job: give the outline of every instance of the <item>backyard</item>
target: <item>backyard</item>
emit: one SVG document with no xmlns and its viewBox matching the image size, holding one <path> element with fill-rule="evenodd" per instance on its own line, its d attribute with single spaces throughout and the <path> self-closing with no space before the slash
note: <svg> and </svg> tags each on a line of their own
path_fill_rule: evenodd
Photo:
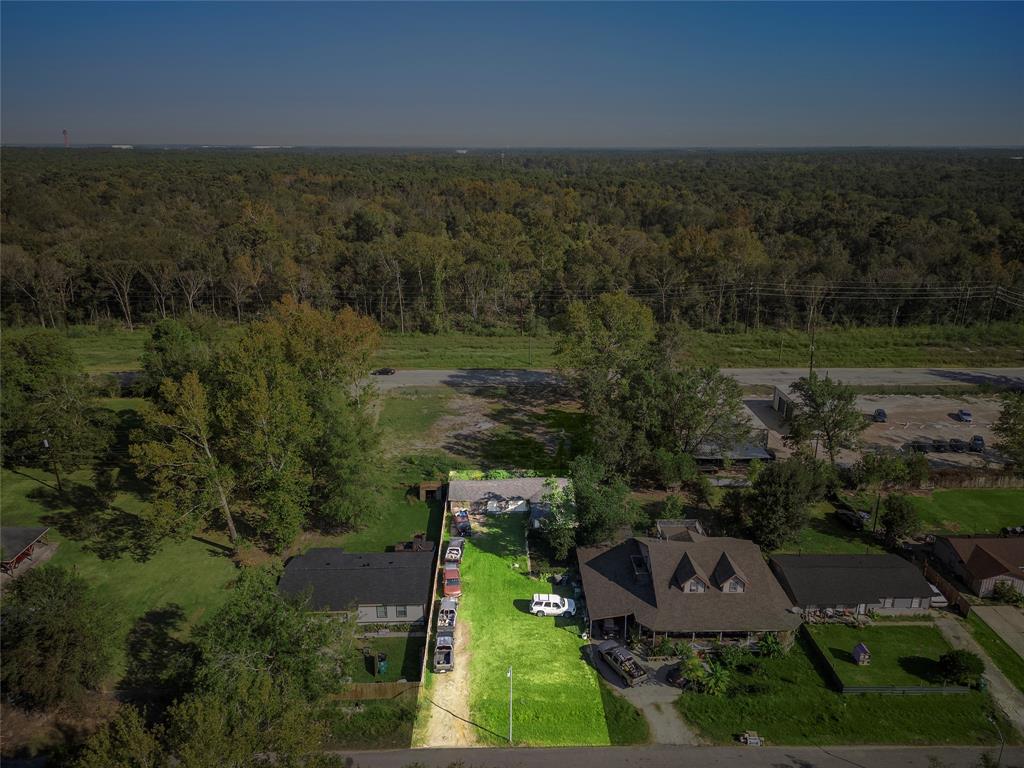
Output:
<svg viewBox="0 0 1024 768">
<path fill-rule="evenodd" d="M 855 628 L 837 624 L 808 625 L 807 629 L 843 684 L 847 686 L 920 686 L 941 685 L 938 676 L 938 657 L 952 649 L 935 626 L 886 625 Z M 864 643 L 870 651 L 870 664 L 858 665 L 852 657 L 852 650 L 859 643 Z"/>
<path fill-rule="evenodd" d="M 642 717 L 630 704 L 604 689 L 597 672 L 582 659 L 584 643 L 577 620 L 533 617 L 527 610 L 533 593 L 552 589 L 549 584 L 529 578 L 524 544 L 525 516 L 509 515 L 490 518 L 486 531 L 471 539 L 462 565 L 465 594 L 461 602 L 460 619 L 468 624 L 472 641 L 469 700 L 470 718 L 479 725 L 479 739 L 486 743 L 501 743 L 508 737 L 508 668 L 513 667 L 513 736 L 515 743 L 540 746 L 622 744 L 645 740 L 647 729 Z"/>
<path fill-rule="evenodd" d="M 938 490 L 927 496 L 913 498 L 921 516 L 924 531 L 939 533 L 999 533 L 1002 527 L 1024 525 L 1024 490 L 1014 489 L 958 489 L 954 490 Z"/>
<path fill-rule="evenodd" d="M 423 654 L 426 641 L 425 637 L 391 636 L 393 637 L 366 637 L 356 641 L 357 651 L 356 663 L 352 665 L 352 681 L 358 683 L 381 682 L 393 682 L 402 679 L 412 682 L 420 680 Z M 373 655 L 384 653 L 387 658 L 387 670 L 382 674 L 374 675 Z"/>
<path fill-rule="evenodd" d="M 676 700 L 680 712 L 710 740 L 717 743 L 734 743 L 738 734 L 754 729 L 771 744 L 810 745 L 858 744 L 969 745 L 997 744 L 1000 739 L 988 718 L 994 707 L 987 693 L 975 691 L 958 695 L 936 694 L 901 696 L 876 694 L 844 695 L 830 688 L 817 667 L 808 640 L 800 636 L 786 658 L 759 660 L 754 666 L 734 672 L 732 693 L 720 697 L 688 692 Z M 1000 715 L 999 726 L 1009 743 L 1018 743 L 1020 737 Z"/>
</svg>

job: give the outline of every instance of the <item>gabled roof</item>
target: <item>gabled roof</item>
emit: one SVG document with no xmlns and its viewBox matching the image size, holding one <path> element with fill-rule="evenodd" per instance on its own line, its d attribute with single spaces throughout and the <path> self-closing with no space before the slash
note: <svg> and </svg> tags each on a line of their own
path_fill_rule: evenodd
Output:
<svg viewBox="0 0 1024 768">
<path fill-rule="evenodd" d="M 942 537 L 954 550 L 973 578 L 983 579 L 1008 574 L 1024 579 L 1024 537 L 969 536 L 959 537 Z"/>
<path fill-rule="evenodd" d="M 675 571 L 675 583 L 678 585 L 684 585 L 696 576 L 707 586 L 712 585 L 703 569 L 698 566 L 691 558 L 688 553 L 684 553 Z"/>
<path fill-rule="evenodd" d="M 748 584 L 748 580 L 741 570 L 737 567 L 727 552 L 723 552 L 716 565 L 713 574 L 715 586 L 720 588 L 735 576 L 739 578 L 744 584 Z"/>
<path fill-rule="evenodd" d="M 0 532 L 0 558 L 4 562 L 12 561 L 40 539 L 50 529 L 46 527 L 1 527 Z"/>
<path fill-rule="evenodd" d="M 702 537 L 696 541 L 680 541 L 635 537 L 616 544 L 578 548 L 577 553 L 589 615 L 595 620 L 631 615 L 648 629 L 660 632 L 740 632 L 775 631 L 797 628 L 801 619 L 790 611 L 791 603 L 768 568 L 758 547 L 750 541 L 728 537 Z M 744 592 L 725 593 L 705 576 L 714 571 L 724 552 L 737 570 L 746 575 L 747 588 Z M 691 573 L 703 576 L 709 589 L 700 593 L 685 592 L 680 585 L 679 576 Z M 632 563 L 632 557 L 639 557 L 645 548 L 650 564 L 650 578 L 637 578 Z"/>
<path fill-rule="evenodd" d="M 547 485 L 548 477 L 530 477 L 493 480 L 453 480 L 448 484 L 448 500 L 465 502 L 502 501 L 524 499 L 532 503 L 540 502 L 550 491 Z M 568 483 L 567 478 L 554 478 L 556 487 L 563 490 Z"/>
<path fill-rule="evenodd" d="M 316 548 L 289 560 L 278 585 L 280 593 L 299 598 L 307 592 L 311 593 L 309 606 L 312 610 L 345 611 L 360 605 L 419 605 L 429 603 L 429 594 L 433 584 L 433 551 L 419 551 L 379 553 L 345 553 L 341 548 Z"/>
<path fill-rule="evenodd" d="M 873 604 L 885 598 L 930 598 L 933 593 L 923 575 L 913 564 L 894 554 L 868 555 L 833 554 L 829 555 L 777 555 L 772 558 L 772 566 L 795 604 L 800 607 L 817 606 Z"/>
</svg>

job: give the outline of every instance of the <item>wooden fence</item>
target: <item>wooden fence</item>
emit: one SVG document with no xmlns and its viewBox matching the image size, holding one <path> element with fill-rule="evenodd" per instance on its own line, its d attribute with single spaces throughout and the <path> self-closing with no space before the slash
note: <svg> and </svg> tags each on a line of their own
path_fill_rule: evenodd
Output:
<svg viewBox="0 0 1024 768">
<path fill-rule="evenodd" d="M 935 585 L 947 600 L 950 606 L 959 611 L 965 618 L 969 616 L 971 611 L 971 603 L 959 590 L 956 586 L 939 572 L 926 560 L 923 569 L 923 574 L 928 581 Z"/>
<path fill-rule="evenodd" d="M 929 484 L 937 488 L 974 488 L 978 489 L 995 488 L 1024 488 L 1024 476 L 1005 471 L 988 469 L 959 469 L 937 470 L 932 472 Z"/>
</svg>

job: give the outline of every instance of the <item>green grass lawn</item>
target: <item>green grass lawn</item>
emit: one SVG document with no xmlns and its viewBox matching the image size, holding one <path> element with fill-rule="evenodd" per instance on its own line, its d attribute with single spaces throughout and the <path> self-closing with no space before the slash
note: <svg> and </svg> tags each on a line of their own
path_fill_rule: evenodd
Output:
<svg viewBox="0 0 1024 768">
<path fill-rule="evenodd" d="M 952 649 L 935 627 L 917 626 L 871 626 L 857 629 L 843 625 L 808 625 L 808 630 L 843 683 L 850 686 L 918 686 L 939 685 L 937 663 L 940 656 Z M 855 663 L 850 652 L 858 642 L 865 643 L 871 653 L 871 663 L 863 666 Z"/>
<path fill-rule="evenodd" d="M 430 429 L 439 417 L 444 414 L 453 391 L 444 387 L 430 387 L 428 388 L 401 388 L 390 391 L 384 399 L 377 425 L 386 433 L 384 439 L 389 442 L 389 447 L 397 452 L 408 439 L 421 436 Z"/>
<path fill-rule="evenodd" d="M 358 653 L 352 668 L 352 680 L 357 683 L 378 682 L 393 682 L 402 679 L 413 681 L 420 680 L 425 642 L 425 637 L 376 637 L 357 640 Z M 364 656 L 363 648 L 369 649 L 375 654 L 383 652 L 388 656 L 388 667 L 385 673 L 374 676 L 372 660 Z"/>
<path fill-rule="evenodd" d="M 926 497 L 914 497 L 914 502 L 920 513 L 924 531 L 940 533 L 978 533 L 987 532 L 998 533 L 1002 527 L 1024 524 L 1024 489 L 957 489 L 936 491 Z"/>
<path fill-rule="evenodd" d="M 1020 690 L 1024 691 L 1024 659 L 995 632 L 978 614 L 972 613 L 966 621 L 967 627 L 974 638 L 1001 671 Z"/>
<path fill-rule="evenodd" d="M 483 727 L 480 739 L 498 744 L 508 737 L 508 667 L 513 666 L 513 732 L 516 743 L 541 746 L 570 745 L 605 745 L 631 742 L 647 735 L 631 705 L 621 700 L 605 704 L 606 695 L 595 670 L 581 657 L 584 644 L 575 621 L 533 617 L 526 609 L 534 593 L 551 588 L 527 577 L 524 545 L 525 515 L 495 516 L 486 534 L 469 540 L 462 570 L 465 592 L 460 605 L 460 620 L 468 625 L 471 648 L 469 704 L 472 719 Z"/>
<path fill-rule="evenodd" d="M 988 694 L 975 691 L 965 694 L 932 694 L 905 696 L 873 694 L 844 696 L 829 687 L 815 665 L 805 638 L 799 637 L 793 650 L 783 659 L 760 661 L 756 668 L 735 674 L 735 691 L 729 695 L 716 697 L 686 692 L 677 701 L 677 706 L 687 720 L 697 726 L 705 737 L 717 743 L 734 743 L 737 735 L 747 730 L 755 730 L 772 744 L 808 745 L 862 744 L 951 745 L 988 745 L 998 743 L 998 736 L 987 718 L 993 704 Z M 1009 743 L 1018 743 L 1020 737 L 1000 715 L 1000 726 Z"/>
<path fill-rule="evenodd" d="M 797 539 L 780 549 L 778 553 L 854 554 L 873 554 L 886 552 L 883 547 L 864 532 L 853 530 L 834 517 L 832 505 L 827 502 L 820 502 L 811 506 L 809 523 L 801 532 Z"/>
<path fill-rule="evenodd" d="M 342 749 L 403 749 L 411 746 L 417 703 L 414 695 L 407 694 L 393 700 L 351 701 L 336 701 L 324 706 L 320 712 L 320 718 L 326 723 L 328 731 L 326 747 Z"/>
<path fill-rule="evenodd" d="M 819 329 L 816 333 L 816 362 L 825 367 L 850 367 L 1019 366 L 1024 348 L 1024 327 L 1015 323 L 996 323 L 984 327 L 925 326 L 894 328 Z M 456 333 L 436 335 L 388 333 L 376 358 L 377 365 L 404 368 L 554 368 L 557 336 L 494 335 L 490 336 Z M 763 330 L 729 334 L 692 330 L 677 332 L 692 362 L 727 367 L 795 367 L 807 365 L 809 338 L 803 331 Z M 69 331 L 89 372 L 136 370 L 149 332 L 144 326 L 132 332 L 121 330 L 99 330 L 91 326 L 76 326 Z"/>
</svg>

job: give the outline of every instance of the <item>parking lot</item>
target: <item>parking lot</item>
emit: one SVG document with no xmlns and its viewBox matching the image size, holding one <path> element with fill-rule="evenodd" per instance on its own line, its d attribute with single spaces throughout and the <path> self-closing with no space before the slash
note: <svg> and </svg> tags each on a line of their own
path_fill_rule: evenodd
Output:
<svg viewBox="0 0 1024 768">
<path fill-rule="evenodd" d="M 862 446 L 869 450 L 887 449 L 900 450 L 909 443 L 921 440 L 945 440 L 958 439 L 968 442 L 977 434 L 985 440 L 985 453 L 928 452 L 928 460 L 937 468 L 963 466 L 981 467 L 1001 461 L 991 447 L 996 439 L 992 429 L 999 415 L 999 402 L 996 398 L 976 397 L 946 397 L 934 395 L 864 395 L 857 398 L 858 409 L 868 417 L 878 409 L 886 410 L 886 423 L 869 422 L 861 437 Z M 747 399 L 746 405 L 756 419 L 755 425 L 769 428 L 769 445 L 780 459 L 788 456 L 792 450 L 782 441 L 787 430 L 771 407 L 771 400 Z M 839 462 L 855 462 L 859 457 L 859 451 L 841 451 Z M 960 408 L 970 411 L 973 417 L 972 423 L 964 423 L 955 417 Z"/>
</svg>

